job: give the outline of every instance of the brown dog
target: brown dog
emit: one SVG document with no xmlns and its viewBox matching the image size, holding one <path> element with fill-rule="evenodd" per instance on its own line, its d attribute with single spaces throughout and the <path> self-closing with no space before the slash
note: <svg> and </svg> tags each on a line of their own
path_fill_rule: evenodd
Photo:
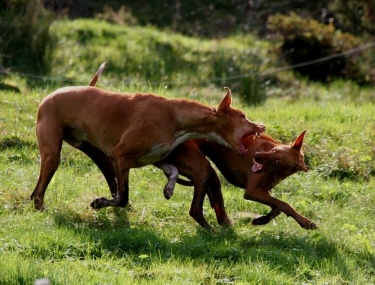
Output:
<svg viewBox="0 0 375 285">
<path fill-rule="evenodd" d="M 41 159 L 40 175 L 35 189 L 31 196 L 36 209 L 42 209 L 45 192 L 48 185 L 59 165 L 61 148 L 64 141 L 88 155 L 98 166 L 103 173 L 110 187 L 114 199 L 97 198 L 90 205 L 96 209 L 109 206 L 116 206 L 125 207 L 128 202 L 128 178 L 130 168 L 140 167 L 149 164 L 156 163 L 164 158 L 178 145 L 191 138 L 202 138 L 213 140 L 230 148 L 242 155 L 247 153 L 241 139 L 250 134 L 260 133 L 264 131 L 264 126 L 249 121 L 241 111 L 231 108 L 231 91 L 227 88 L 227 94 L 216 109 L 191 100 L 175 99 L 167 99 L 150 94 L 137 93 L 133 94 L 108 91 L 91 86 L 76 86 L 58 89 L 46 97 L 39 106 L 36 127 L 36 132 Z M 90 84 L 94 86 L 104 66 L 98 71 Z"/>
<path fill-rule="evenodd" d="M 203 201 L 206 193 L 215 212 L 219 224 L 229 226 L 231 223 L 225 210 L 219 179 L 206 157 L 210 158 L 227 180 L 235 186 L 246 189 L 243 199 L 252 200 L 270 206 L 272 210 L 266 215 L 253 219 L 252 224 L 257 225 L 267 224 L 282 212 L 293 217 L 304 229 L 313 229 L 317 228 L 316 224 L 300 214 L 288 204 L 273 197 L 269 193 L 271 189 L 284 179 L 298 171 L 307 171 L 303 153 L 301 149 L 305 132 L 304 130 L 291 146 L 278 143 L 270 137 L 263 134 L 259 137 L 249 136 L 243 139 L 243 144 L 248 150 L 246 156 L 240 156 L 230 149 L 206 140 L 189 140 L 180 145 L 167 157 L 161 163 L 173 165 L 179 170 L 173 175 L 164 191 L 165 198 L 169 199 L 173 193 L 174 184 L 179 173 L 188 178 L 189 182 L 178 180 L 177 182 L 184 185 L 194 185 L 194 195 L 190 211 L 190 215 L 203 227 L 209 229 L 211 228 L 204 217 L 203 212 Z"/>
</svg>

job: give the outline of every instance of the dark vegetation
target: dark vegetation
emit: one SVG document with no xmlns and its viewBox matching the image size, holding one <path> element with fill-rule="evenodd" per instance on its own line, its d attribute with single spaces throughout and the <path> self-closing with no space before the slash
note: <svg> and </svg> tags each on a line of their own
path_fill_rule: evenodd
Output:
<svg viewBox="0 0 375 285">
<path fill-rule="evenodd" d="M 239 1 L 219 0 L 207 2 L 195 0 L 184 1 L 178 0 L 149 1 L 146 6 L 142 1 L 106 1 L 36 0 L 3 0 L 0 4 L 0 68 L 1 76 L 14 72 L 30 73 L 35 76 L 48 75 L 51 68 L 50 58 L 56 40 L 51 36 L 50 26 L 55 18 L 62 17 L 78 18 L 83 17 L 93 17 L 122 25 L 150 25 L 191 36 L 220 39 L 231 34 L 252 34 L 264 39 L 272 39 L 276 44 L 274 48 L 278 55 L 278 65 L 293 65 L 335 55 L 365 44 L 373 40 L 375 21 L 375 5 L 373 1 L 360 0 L 356 1 L 334 0 L 305 1 L 297 0 L 267 1 L 263 0 L 251 1 Z M 363 84 L 373 83 L 375 79 L 374 62 L 374 54 L 367 50 L 321 62 L 296 68 L 299 73 L 314 80 L 331 81 L 337 78 L 343 78 L 353 80 Z M 166 54 L 166 58 L 179 64 L 177 56 L 165 43 L 151 47 Z M 224 70 L 234 68 L 228 60 L 223 58 L 215 75 L 222 75 Z M 243 80 L 241 89 L 254 88 L 254 82 Z M 236 71 L 243 73 L 246 68 L 239 66 Z M 153 80 L 144 72 L 146 81 Z"/>
<path fill-rule="evenodd" d="M 54 18 L 53 14 L 45 9 L 39 0 L 21 0 L 11 1 L 3 0 L 0 4 L 0 72 L 5 73 L 12 71 L 31 72 L 38 74 L 48 74 L 49 70 L 50 53 L 54 40 L 51 39 L 49 30 Z"/>
<path fill-rule="evenodd" d="M 269 18 L 269 27 L 271 31 L 280 36 L 281 44 L 279 50 L 280 55 L 285 54 L 285 59 L 289 64 L 296 65 L 305 62 L 336 55 L 350 50 L 363 44 L 360 38 L 348 33 L 344 33 L 336 29 L 333 23 L 323 24 L 311 18 L 303 18 L 292 12 L 290 15 L 285 15 L 277 14 Z M 350 78 L 362 83 L 366 82 L 366 71 L 360 69 L 363 64 L 363 60 L 357 65 L 358 56 L 353 57 L 339 57 L 309 65 L 298 67 L 295 70 L 313 80 L 328 81 L 337 78 Z"/>
</svg>

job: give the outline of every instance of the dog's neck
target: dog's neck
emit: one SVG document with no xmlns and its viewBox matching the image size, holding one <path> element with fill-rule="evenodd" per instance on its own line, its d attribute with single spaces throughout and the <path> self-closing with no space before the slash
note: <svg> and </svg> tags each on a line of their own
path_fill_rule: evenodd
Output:
<svg viewBox="0 0 375 285">
<path fill-rule="evenodd" d="M 190 101 L 182 99 L 178 100 L 177 99 L 172 101 L 174 105 L 175 115 L 178 124 L 183 128 L 190 127 L 195 125 L 199 126 L 206 125 L 201 122 L 204 121 L 211 116 L 215 115 L 215 109 L 211 107 L 198 103 L 199 102 Z"/>
<path fill-rule="evenodd" d="M 222 136 L 217 130 L 219 129 L 215 120 L 216 114 L 215 108 L 209 107 L 198 103 L 185 100 L 178 100 L 180 103 L 180 108 L 176 108 L 175 114 L 177 123 L 176 127 L 177 131 L 176 135 L 178 143 L 182 142 L 189 139 L 205 139 L 216 142 L 220 144 L 225 146 L 230 147 L 228 143 L 224 140 Z"/>
</svg>

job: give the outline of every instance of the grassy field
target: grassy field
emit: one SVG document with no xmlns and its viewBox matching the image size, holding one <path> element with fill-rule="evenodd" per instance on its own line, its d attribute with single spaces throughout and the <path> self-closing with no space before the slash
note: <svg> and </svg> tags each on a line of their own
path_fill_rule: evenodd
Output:
<svg viewBox="0 0 375 285">
<path fill-rule="evenodd" d="M 39 155 L 34 134 L 36 109 L 39 103 L 54 87 L 50 82 L 31 88 L 22 83 L 22 79 L 13 77 L 6 80 L 20 87 L 21 92 L 0 91 L 0 284 L 33 284 L 35 279 L 45 277 L 50 279 L 53 284 L 375 284 L 375 90 L 370 88 L 361 88 L 349 82 L 335 82 L 329 85 L 309 84 L 300 80 L 291 81 L 281 87 L 271 86 L 265 89 L 267 100 L 264 105 L 253 107 L 244 106 L 239 96 L 235 97 L 234 106 L 240 108 L 253 120 L 266 124 L 268 134 L 285 143 L 291 142 L 302 130 L 307 129 L 304 148 L 309 172 L 296 174 L 274 188 L 273 195 L 291 204 L 301 213 L 318 224 L 319 230 L 305 231 L 292 219 L 282 215 L 268 225 L 255 227 L 251 225 L 252 215 L 267 213 L 269 209 L 263 205 L 243 200 L 243 190 L 230 185 L 222 178 L 223 192 L 227 210 L 235 225 L 230 229 L 224 229 L 217 225 L 214 214 L 207 200 L 204 208 L 208 221 L 218 231 L 212 234 L 203 230 L 188 216 L 193 188 L 178 186 L 171 200 L 165 200 L 161 191 L 166 179 L 160 171 L 151 166 L 132 170 L 130 174 L 130 206 L 126 209 L 104 209 L 93 212 L 89 206 L 95 196 L 110 196 L 104 178 L 93 163 L 76 150 L 64 144 L 61 165 L 47 190 L 45 199 L 46 209 L 43 213 L 35 212 L 28 198 L 36 184 L 39 168 Z M 108 44 L 92 63 L 89 59 L 90 51 L 101 50 L 96 43 L 88 48 L 84 41 L 72 46 L 75 40 L 67 36 L 69 29 L 81 29 L 80 34 L 89 35 L 95 30 L 99 42 L 107 42 L 120 33 L 119 27 L 104 26 L 99 34 L 96 24 L 63 22 L 56 24 L 55 31 L 60 47 L 55 54 L 56 68 L 53 75 L 85 84 L 102 60 L 113 58 L 99 85 L 111 89 L 152 91 L 166 97 L 181 97 L 193 99 L 215 106 L 224 94 L 224 90 L 214 84 L 193 87 L 181 84 L 178 88 L 166 88 L 162 85 L 141 84 L 142 77 L 124 80 L 120 66 L 126 62 L 119 62 L 116 45 Z M 211 50 L 215 43 L 208 41 L 200 45 L 182 37 L 179 43 L 193 54 L 194 47 Z M 149 28 L 143 30 L 137 27 L 128 34 L 141 38 L 157 33 L 168 42 L 167 35 Z M 181 69 L 181 75 L 169 73 L 173 80 L 194 78 Z M 224 40 L 227 49 L 237 47 L 239 39 Z M 203 81 L 205 72 L 196 74 Z M 67 58 L 69 52 L 78 57 Z M 190 53 L 182 51 L 185 57 Z"/>
</svg>

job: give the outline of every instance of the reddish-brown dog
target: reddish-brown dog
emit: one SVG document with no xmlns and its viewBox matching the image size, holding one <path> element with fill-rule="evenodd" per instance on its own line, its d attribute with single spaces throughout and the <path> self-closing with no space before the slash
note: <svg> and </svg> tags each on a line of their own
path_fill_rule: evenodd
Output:
<svg viewBox="0 0 375 285">
<path fill-rule="evenodd" d="M 243 199 L 252 200 L 270 206 L 271 210 L 268 214 L 254 219 L 251 224 L 258 225 L 267 224 L 282 212 L 292 217 L 305 229 L 313 229 L 317 228 L 316 224 L 300 214 L 288 204 L 275 198 L 270 195 L 270 190 L 287 177 L 298 171 L 307 171 L 303 153 L 301 149 L 305 132 L 304 130 L 291 146 L 278 143 L 270 137 L 263 134 L 259 137 L 249 136 L 243 139 L 243 144 L 248 150 L 246 156 L 240 156 L 230 149 L 206 140 L 190 140 L 180 145 L 166 158 L 162 162 L 176 167 L 179 173 L 174 172 L 171 180 L 170 174 L 166 173 L 169 178 L 169 182 L 164 190 L 164 194 L 167 199 L 171 197 L 178 173 L 190 179 L 189 183 L 178 179 L 178 183 L 186 185 L 194 185 L 194 195 L 190 211 L 190 215 L 203 227 L 209 229 L 211 228 L 204 217 L 203 212 L 203 201 L 206 193 L 216 214 L 219 224 L 229 226 L 231 222 L 227 215 L 220 187 L 220 181 L 206 157 L 210 158 L 227 180 L 235 186 L 246 189 Z"/>
<path fill-rule="evenodd" d="M 264 132 L 264 126 L 249 121 L 241 111 L 231 108 L 231 91 L 227 88 L 227 93 L 217 108 L 213 108 L 191 100 L 173 99 L 167 99 L 150 94 L 137 93 L 133 94 L 108 91 L 91 86 L 76 86 L 58 89 L 46 97 L 41 103 L 38 109 L 36 132 L 41 159 L 40 175 L 36 187 L 31 196 L 36 209 L 42 209 L 45 192 L 48 185 L 59 165 L 61 148 L 64 141 L 88 155 L 98 166 L 103 173 L 110 187 L 113 199 L 97 198 L 90 205 L 96 209 L 109 206 L 116 206 L 125 207 L 128 202 L 128 179 L 129 169 L 155 163 L 166 157 L 174 148 L 188 139 L 201 138 L 212 140 L 229 147 L 239 154 L 244 155 L 246 150 L 242 142 L 242 138 L 251 134 Z M 90 84 L 94 86 L 104 66 L 102 66 Z"/>
</svg>

